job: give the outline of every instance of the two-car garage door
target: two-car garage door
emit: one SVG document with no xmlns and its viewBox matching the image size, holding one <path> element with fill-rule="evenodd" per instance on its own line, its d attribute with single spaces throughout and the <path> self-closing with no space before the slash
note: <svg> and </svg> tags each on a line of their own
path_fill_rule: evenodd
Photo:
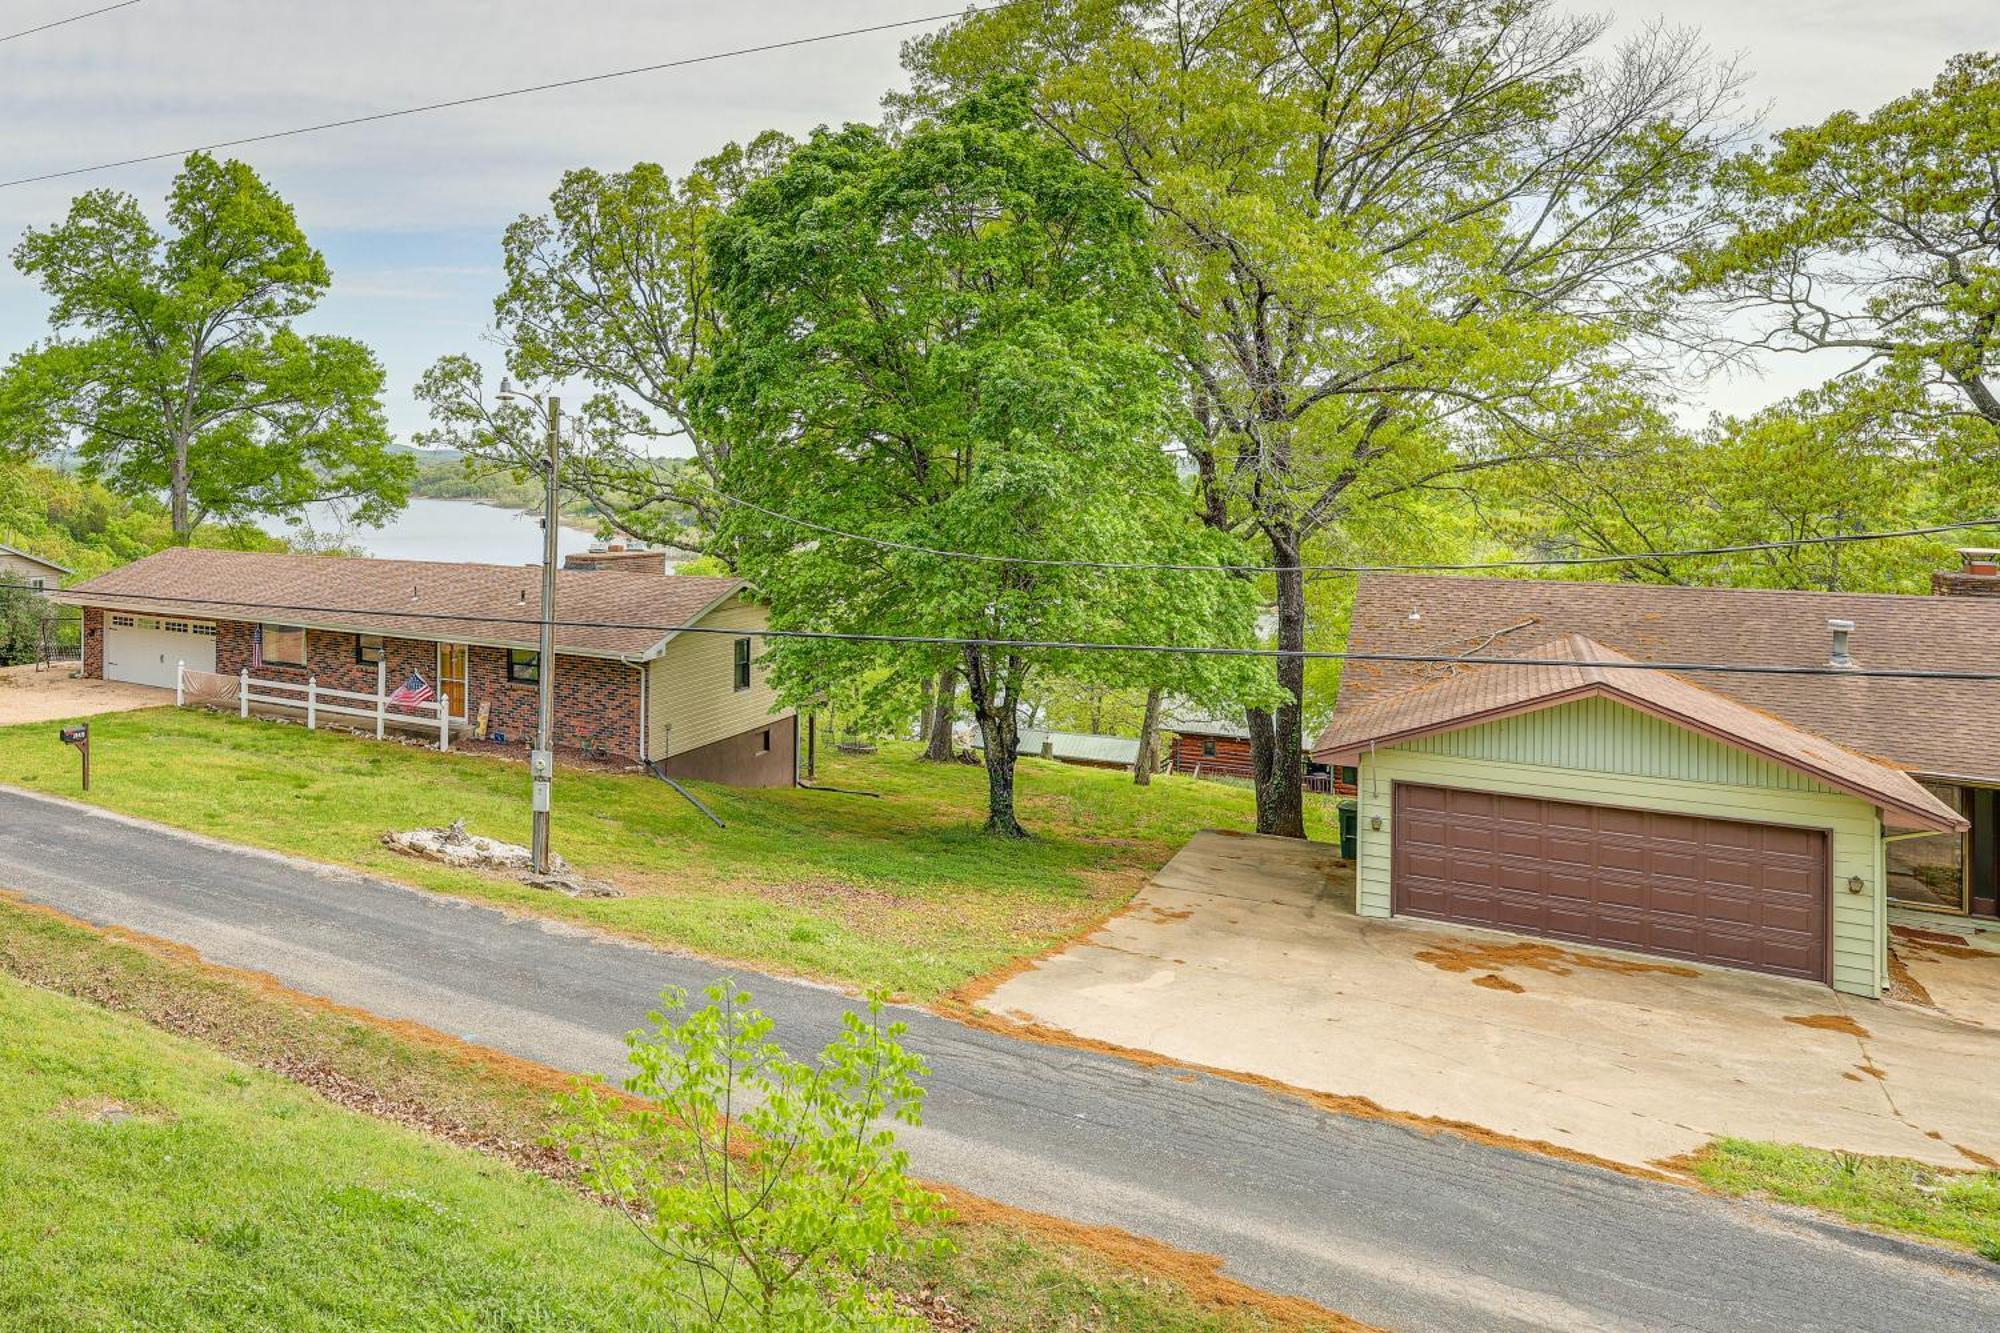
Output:
<svg viewBox="0 0 2000 1333">
<path fill-rule="evenodd" d="M 1817 980 L 1828 976 L 1826 835 L 1814 830 L 1397 783 L 1392 804 L 1392 895 L 1394 912 Z"/>
<path fill-rule="evenodd" d="M 105 617 L 104 679 L 169 688 L 175 687 L 177 665 L 184 662 L 189 670 L 214 671 L 216 660 L 216 630 L 213 623 L 112 613 Z"/>
</svg>

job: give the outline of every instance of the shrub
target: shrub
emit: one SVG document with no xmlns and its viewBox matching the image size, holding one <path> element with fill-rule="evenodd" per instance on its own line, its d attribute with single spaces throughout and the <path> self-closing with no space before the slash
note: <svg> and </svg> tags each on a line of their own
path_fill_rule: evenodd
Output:
<svg viewBox="0 0 2000 1333">
<path fill-rule="evenodd" d="M 794 1060 L 770 1039 L 772 1021 L 751 1006 L 751 996 L 721 982 L 708 989 L 709 1005 L 689 1011 L 684 990 L 670 989 L 645 1028 L 626 1038 L 633 1073 L 624 1086 L 648 1104 L 635 1110 L 596 1084 L 584 1084 L 563 1100 L 567 1119 L 556 1138 L 584 1168 L 586 1183 L 614 1199 L 667 1260 L 662 1277 L 696 1317 L 695 1327 L 720 1330 L 919 1329 L 868 1276 L 870 1265 L 908 1252 L 907 1228 L 938 1220 L 941 1201 L 909 1179 L 893 1124 L 919 1124 L 925 1064 L 898 1044 L 906 1026 L 884 1022 L 882 1001 L 871 997 L 865 1014 L 845 1013 L 840 1033 L 813 1062 Z"/>
</svg>

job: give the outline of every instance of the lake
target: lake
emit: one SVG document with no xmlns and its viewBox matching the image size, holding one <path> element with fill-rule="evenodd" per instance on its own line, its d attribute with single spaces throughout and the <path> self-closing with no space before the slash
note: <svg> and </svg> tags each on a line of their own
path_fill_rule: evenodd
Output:
<svg viewBox="0 0 2000 1333">
<path fill-rule="evenodd" d="M 304 528 L 321 538 L 334 538 L 376 558 L 519 564 L 540 563 L 542 534 L 537 517 L 520 511 L 464 500 L 412 497 L 403 511 L 380 528 L 353 527 L 344 530 L 337 515 L 327 505 L 308 506 Z M 564 526 L 558 532 L 559 555 L 587 550 L 593 541 L 591 531 Z M 260 521 L 265 532 L 296 539 L 303 531 L 274 516 Z"/>
</svg>

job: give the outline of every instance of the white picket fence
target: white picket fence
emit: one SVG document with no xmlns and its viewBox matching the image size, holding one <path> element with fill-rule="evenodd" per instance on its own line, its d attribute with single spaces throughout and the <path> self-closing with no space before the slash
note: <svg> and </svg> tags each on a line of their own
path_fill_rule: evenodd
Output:
<svg viewBox="0 0 2000 1333">
<path fill-rule="evenodd" d="M 441 695 L 426 704 L 400 704 L 390 700 L 385 663 L 378 663 L 377 688 L 372 694 L 319 686 L 314 676 L 301 683 L 253 678 L 246 669 L 233 676 L 190 669 L 181 661 L 176 672 L 176 704 L 183 707 L 190 701 L 210 706 L 235 702 L 241 717 L 248 718 L 253 704 L 303 711 L 307 729 L 316 729 L 323 715 L 373 720 L 376 739 L 382 739 L 390 721 L 436 721 L 439 750 L 449 750 L 450 722 L 448 703 Z"/>
</svg>

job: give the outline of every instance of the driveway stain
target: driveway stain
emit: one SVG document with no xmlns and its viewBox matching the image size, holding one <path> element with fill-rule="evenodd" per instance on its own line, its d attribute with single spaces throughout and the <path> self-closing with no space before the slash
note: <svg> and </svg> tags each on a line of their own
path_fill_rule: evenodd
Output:
<svg viewBox="0 0 2000 1333">
<path fill-rule="evenodd" d="M 1814 1014 L 1802 1016 L 1786 1016 L 1784 1021 L 1803 1027 L 1844 1034 L 1860 1039 L 1868 1038 L 1872 1034 L 1849 1016 L 1836 1014 Z"/>
<path fill-rule="evenodd" d="M 1580 969 L 1621 974 L 1655 974 L 1690 977 L 1701 976 L 1699 970 L 1690 966 L 1576 952 L 1556 945 L 1529 941 L 1518 942 L 1454 940 L 1416 950 L 1412 957 L 1448 973 L 1495 972 L 1511 967 L 1522 967 L 1558 976 L 1567 976 Z"/>
</svg>

